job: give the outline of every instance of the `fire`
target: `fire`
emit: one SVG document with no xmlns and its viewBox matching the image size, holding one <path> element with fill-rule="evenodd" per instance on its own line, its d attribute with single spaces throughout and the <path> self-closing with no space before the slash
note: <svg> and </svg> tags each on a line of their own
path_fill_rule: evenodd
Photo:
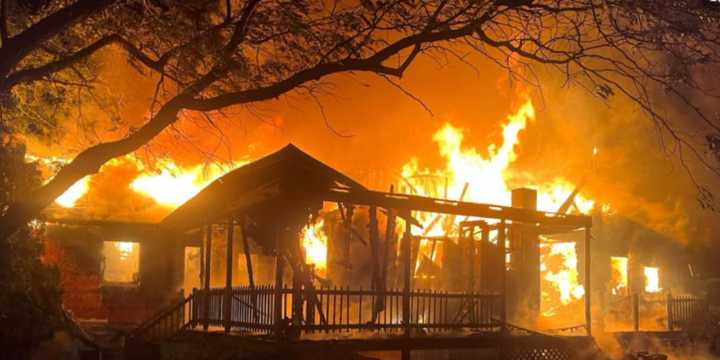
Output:
<svg viewBox="0 0 720 360">
<path fill-rule="evenodd" d="M 128 260 L 133 251 L 135 246 L 136 245 L 132 242 L 128 242 L 118 241 L 119 242 L 114 242 L 114 245 L 120 253 L 120 260 Z"/>
<path fill-rule="evenodd" d="M 417 157 L 413 158 L 404 165 L 401 172 L 403 180 L 399 188 L 402 192 L 432 197 L 502 205 L 511 205 L 511 189 L 508 184 L 513 175 L 507 168 L 517 159 L 515 148 L 519 141 L 519 134 L 535 116 L 535 111 L 532 101 L 528 99 L 518 109 L 515 113 L 508 116 L 502 127 L 502 143 L 488 145 L 485 156 L 474 147 L 463 146 L 464 135 L 462 130 L 448 123 L 443 126 L 434 134 L 433 139 L 438 145 L 440 155 L 445 159 L 446 164 L 443 170 L 422 169 Z M 557 212 L 577 187 L 563 178 L 556 178 L 548 183 L 532 184 L 538 191 L 537 206 L 539 210 Z M 438 220 L 436 215 L 425 213 L 417 213 L 413 216 L 423 224 L 423 229 L 412 228 L 415 233 L 424 237 L 447 236 L 456 236 L 459 223 L 466 219 L 462 217 L 446 217 Z M 549 274 L 562 290 L 563 302 L 582 297 L 584 289 L 577 284 L 577 271 L 573 270 L 575 265 L 568 265 L 566 271 Z M 432 241 L 421 239 L 419 246 L 417 269 L 421 258 L 428 258 L 440 266 L 441 261 L 432 250 Z M 577 194 L 572 203 L 577 211 L 587 213 L 594 208 L 594 201 Z M 563 251 L 568 263 L 575 264 L 574 245 L 572 243 L 572 254 Z M 563 249 L 561 245 L 556 251 Z"/>
<path fill-rule="evenodd" d="M 62 195 L 55 199 L 55 202 L 59 205 L 66 208 L 70 208 L 74 207 L 77 201 L 88 191 L 88 187 L 89 177 L 87 176 L 76 182 L 62 194 Z"/>
<path fill-rule="evenodd" d="M 148 170 L 141 161 L 131 155 L 109 161 L 106 165 L 130 164 L 136 168 L 139 174 L 129 186 L 132 190 L 150 197 L 159 205 L 170 208 L 176 208 L 194 196 L 211 182 L 231 170 L 248 163 L 248 160 L 232 162 L 229 166 L 223 166 L 217 163 L 187 167 L 182 167 L 169 159 L 161 159 L 156 162 L 155 167 L 160 169 L 159 172 Z M 86 176 L 74 184 L 54 201 L 59 205 L 66 208 L 74 208 L 78 200 L 89 191 L 91 176 Z M 26 161 L 37 161 L 48 167 L 55 167 L 69 163 L 69 160 L 56 157 L 43 157 L 28 155 Z"/>
<path fill-rule="evenodd" d="M 658 293 L 663 289 L 660 287 L 659 274 L 659 268 L 655 267 L 644 267 L 645 287 L 645 291 L 649 293 Z"/>
<path fill-rule="evenodd" d="M 565 306 L 584 297 L 585 293 L 584 287 L 580 284 L 577 263 L 576 244 L 573 242 L 559 242 L 555 243 L 541 243 L 541 250 L 544 250 L 541 259 L 541 274 L 542 278 L 550 288 L 543 287 L 542 300 L 542 312 L 544 316 L 553 316 L 561 306 Z M 559 293 L 559 298 L 552 296 L 548 290 Z"/>
<path fill-rule="evenodd" d="M 611 293 L 614 295 L 619 295 L 627 293 L 628 283 L 628 257 L 611 257 L 612 277 Z"/>
<path fill-rule="evenodd" d="M 140 175 L 130 184 L 130 188 L 135 191 L 151 197 L 160 205 L 171 208 L 175 208 L 181 205 L 194 196 L 210 183 L 219 177 L 227 173 L 228 169 L 214 164 L 210 166 L 199 165 L 187 168 L 180 167 L 170 160 L 166 159 L 160 161 L 156 166 L 161 169 L 159 173 L 151 173 L 147 172 Z M 232 164 L 231 168 L 235 168 L 248 162 L 237 162 Z"/>
<path fill-rule="evenodd" d="M 328 240 L 327 235 L 323 232 L 324 220 L 320 219 L 313 224 L 309 224 L 304 227 L 302 231 L 302 244 L 305 251 L 306 263 L 314 265 L 318 275 L 322 277 L 326 276 L 327 260 L 327 246 Z"/>
<path fill-rule="evenodd" d="M 525 128 L 528 122 L 535 119 L 535 110 L 531 100 L 526 100 L 514 114 L 508 116 L 503 127 L 501 145 L 491 144 L 487 149 L 488 156 L 484 156 L 473 147 L 463 147 L 463 131 L 448 123 L 435 133 L 433 139 L 438 145 L 440 154 L 446 161 L 445 169 L 433 171 L 426 169 L 421 169 L 418 158 L 413 158 L 402 167 L 403 182 L 400 187 L 401 192 L 417 194 L 423 196 L 448 198 L 481 203 L 504 205 L 511 205 L 511 192 L 507 181 L 511 176 L 508 167 L 518 158 L 514 150 L 519 140 L 519 132 Z M 538 185 L 538 210 L 556 212 L 574 189 L 574 185 L 561 178 L 556 178 L 552 182 Z M 451 232 L 447 227 L 435 226 L 428 228 L 434 217 L 430 214 L 415 214 L 425 227 L 424 236 L 442 236 Z M 575 206 L 580 212 L 587 213 L 593 208 L 595 202 L 578 195 L 574 199 Z M 455 225 L 464 219 L 457 217 L 454 219 Z"/>
</svg>

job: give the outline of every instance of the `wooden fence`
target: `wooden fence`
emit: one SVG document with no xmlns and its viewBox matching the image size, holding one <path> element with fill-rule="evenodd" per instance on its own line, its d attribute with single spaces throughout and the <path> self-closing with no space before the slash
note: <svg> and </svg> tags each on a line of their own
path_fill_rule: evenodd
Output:
<svg viewBox="0 0 720 360">
<path fill-rule="evenodd" d="M 428 290 L 415 290 L 409 293 L 409 307 L 408 322 L 404 322 L 403 305 L 404 292 L 400 290 L 379 291 L 333 287 L 316 289 L 311 292 L 295 293 L 291 288 L 283 288 L 278 291 L 273 286 L 258 286 L 253 289 L 246 287 L 233 288 L 229 297 L 226 288 L 210 289 L 206 298 L 204 290 L 194 290 L 193 297 L 201 300 L 193 302 L 191 325 L 220 326 L 237 331 L 269 333 L 291 329 L 308 333 L 322 332 L 379 331 L 396 331 L 414 329 L 430 333 L 466 328 L 475 331 L 490 331 L 499 330 L 500 326 L 502 300 L 500 294 L 456 293 Z M 231 299 L 230 308 L 226 303 L 227 299 Z M 282 303 L 276 305 L 276 298 Z"/>
</svg>

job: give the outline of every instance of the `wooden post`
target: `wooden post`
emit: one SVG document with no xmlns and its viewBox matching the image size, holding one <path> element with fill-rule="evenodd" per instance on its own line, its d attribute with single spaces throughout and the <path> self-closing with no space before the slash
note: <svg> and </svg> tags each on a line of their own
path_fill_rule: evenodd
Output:
<svg viewBox="0 0 720 360">
<path fill-rule="evenodd" d="M 633 327 L 635 332 L 639 332 L 639 320 L 640 316 L 639 311 L 639 297 L 638 293 L 633 293 L 632 298 L 632 304 L 633 322 L 634 326 Z"/>
<path fill-rule="evenodd" d="M 387 219 L 385 233 L 385 240 L 383 246 L 382 265 L 383 263 L 382 272 L 382 276 L 381 276 L 383 284 L 387 283 L 388 266 L 392 266 L 394 272 L 397 250 L 395 244 L 395 210 L 388 208 L 387 211 Z M 394 188 L 391 184 L 390 193 L 394 193 Z"/>
<path fill-rule="evenodd" d="M 350 257 L 351 245 L 353 237 L 353 229 L 352 224 L 354 212 L 354 208 L 353 205 L 348 203 L 349 204 L 345 204 L 346 210 L 346 214 L 344 226 L 345 228 L 344 260 L 345 264 L 345 281 L 347 282 L 351 281 L 352 271 L 352 266 Z"/>
<path fill-rule="evenodd" d="M 480 287 L 478 288 L 482 291 L 496 291 L 496 289 L 491 289 L 489 286 L 490 281 L 489 281 L 491 274 L 494 274 L 491 269 L 490 272 L 485 263 L 485 259 L 490 259 L 487 255 L 490 248 L 490 232 L 489 228 L 486 223 L 483 223 L 482 230 L 482 235 L 480 246 L 480 255 L 479 260 L 480 264 L 478 278 L 480 282 Z"/>
<path fill-rule="evenodd" d="M 281 251 L 281 233 L 277 231 L 275 235 L 276 239 L 276 251 L 275 258 L 276 262 L 275 277 L 275 281 L 273 315 L 275 334 L 278 337 L 282 336 L 282 312 L 283 280 L 284 262 Z"/>
<path fill-rule="evenodd" d="M 502 293 L 500 314 L 501 318 L 501 333 L 507 333 L 507 292 L 508 288 L 507 285 L 506 250 L 506 227 L 505 220 L 502 220 L 498 229 L 498 245 L 501 258 L 500 260 L 501 268 L 501 285 Z"/>
<path fill-rule="evenodd" d="M 212 224 L 208 224 L 206 228 L 205 247 L 205 268 L 204 277 L 205 275 L 204 284 L 203 307 L 204 309 L 203 314 L 204 316 L 203 329 L 207 330 L 209 326 L 210 304 L 210 292 L 211 270 L 212 237 Z"/>
<path fill-rule="evenodd" d="M 412 268 L 410 263 L 411 243 L 411 225 L 406 221 L 406 226 L 402 242 L 402 258 L 404 279 L 403 296 L 402 300 L 403 302 L 403 312 L 404 336 L 410 336 L 411 327 L 410 324 L 410 300 Z M 405 354 L 403 351 L 403 358 Z"/>
<path fill-rule="evenodd" d="M 194 329 L 197 324 L 198 317 L 197 314 L 197 298 L 198 300 L 197 292 L 197 288 L 193 288 L 192 291 L 192 298 L 190 310 L 190 320 L 191 328 L 193 328 Z"/>
<path fill-rule="evenodd" d="M 669 332 L 674 330 L 673 321 L 674 323 L 672 308 L 673 308 L 672 297 L 672 293 L 668 292 L 666 300 L 667 322 Z"/>
<path fill-rule="evenodd" d="M 591 233 L 589 225 L 585 229 L 585 247 L 584 251 L 585 271 L 584 283 L 585 293 L 585 310 L 586 330 L 588 336 L 592 336 L 591 302 L 591 295 L 592 291 L 591 284 Z"/>
<path fill-rule="evenodd" d="M 255 293 L 255 285 L 254 280 L 252 260 L 249 245 L 247 234 L 246 224 L 246 220 L 244 215 L 241 222 L 241 233 L 243 244 L 243 248 L 245 256 L 247 272 L 249 287 L 251 291 L 251 300 L 253 308 L 253 319 L 257 320 L 258 315 L 257 310 L 257 297 Z"/>
<path fill-rule="evenodd" d="M 233 256 L 234 221 L 232 216 L 228 219 L 227 228 L 226 260 L 226 280 L 225 289 L 224 314 L 223 313 L 225 333 L 229 332 L 232 324 L 231 314 L 232 312 L 232 290 Z"/>
</svg>

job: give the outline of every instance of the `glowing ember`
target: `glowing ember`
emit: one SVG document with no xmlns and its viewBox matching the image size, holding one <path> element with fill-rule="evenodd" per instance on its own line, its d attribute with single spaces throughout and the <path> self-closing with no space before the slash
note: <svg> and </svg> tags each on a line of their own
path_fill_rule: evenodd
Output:
<svg viewBox="0 0 720 360">
<path fill-rule="evenodd" d="M 328 239 L 323 230 L 324 223 L 324 219 L 320 219 L 313 224 L 306 225 L 302 232 L 302 244 L 305 251 L 306 263 L 314 265 L 318 275 L 324 277 L 326 272 L 327 264 L 327 245 Z"/>
<path fill-rule="evenodd" d="M 645 285 L 645 291 L 649 293 L 657 293 L 661 291 L 659 279 L 659 268 L 655 267 L 644 267 Z"/>
<path fill-rule="evenodd" d="M 628 279 L 628 257 L 611 257 L 612 276 L 611 279 L 611 291 L 613 295 L 619 295 L 627 293 Z"/>
<path fill-rule="evenodd" d="M 544 250 L 541 259 L 541 274 L 542 278 L 545 283 L 543 287 L 541 309 L 544 316 L 551 316 L 555 315 L 558 309 L 583 298 L 585 293 L 585 288 L 579 283 L 579 275 L 577 269 L 577 263 L 576 244 L 573 242 L 563 242 L 561 243 L 541 244 L 541 250 Z M 556 292 L 559 296 L 553 296 Z"/>
<path fill-rule="evenodd" d="M 78 181 L 65 191 L 62 195 L 55 199 L 55 202 L 59 205 L 63 207 L 68 208 L 74 207 L 77 201 L 88 191 L 88 186 L 89 178 L 87 176 Z"/>
</svg>

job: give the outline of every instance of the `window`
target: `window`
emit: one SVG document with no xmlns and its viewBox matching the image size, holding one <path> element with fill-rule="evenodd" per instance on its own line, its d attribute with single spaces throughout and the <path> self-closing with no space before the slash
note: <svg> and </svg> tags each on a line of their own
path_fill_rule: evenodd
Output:
<svg viewBox="0 0 720 360">
<path fill-rule="evenodd" d="M 134 242 L 114 241 L 106 241 L 103 245 L 103 265 L 102 272 L 103 282 L 115 284 L 134 284 L 138 282 L 139 278 L 139 244 Z"/>
</svg>

